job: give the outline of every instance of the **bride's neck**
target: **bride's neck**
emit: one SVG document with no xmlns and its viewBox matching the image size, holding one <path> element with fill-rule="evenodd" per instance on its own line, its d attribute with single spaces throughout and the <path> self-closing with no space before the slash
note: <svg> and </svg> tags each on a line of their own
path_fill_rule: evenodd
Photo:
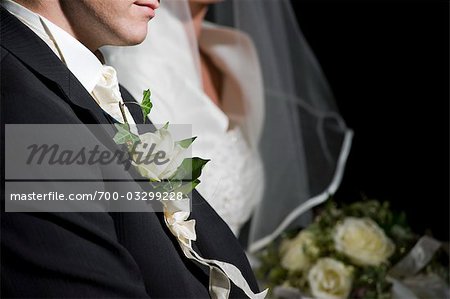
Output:
<svg viewBox="0 0 450 299">
<path fill-rule="evenodd" d="M 189 2 L 190 9 L 192 17 L 192 20 L 197 40 L 199 39 L 201 31 L 202 24 L 205 18 L 208 9 L 208 5 L 206 4 L 191 2 Z"/>
</svg>

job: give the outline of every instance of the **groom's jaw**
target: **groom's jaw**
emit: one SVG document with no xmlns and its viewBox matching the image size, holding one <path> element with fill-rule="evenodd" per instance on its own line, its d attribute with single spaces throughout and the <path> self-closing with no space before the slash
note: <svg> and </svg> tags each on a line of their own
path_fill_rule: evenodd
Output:
<svg viewBox="0 0 450 299">
<path fill-rule="evenodd" d="M 69 0 L 59 0 L 63 8 L 64 13 L 73 25 L 80 32 L 79 36 L 83 38 L 91 50 L 95 50 L 104 45 L 120 45 L 125 46 L 139 44 L 146 38 L 148 23 L 155 15 L 155 11 L 159 6 L 159 0 L 79 0 L 75 1 Z"/>
<path fill-rule="evenodd" d="M 15 0 L 31 10 L 45 17 L 72 35 L 93 52 L 94 52 L 100 47 L 106 45 L 119 45 L 123 46 L 134 45 L 141 43 L 146 38 L 148 23 L 155 15 L 155 11 L 159 6 L 159 0 L 50 0 L 35 2 L 28 0 Z"/>
</svg>

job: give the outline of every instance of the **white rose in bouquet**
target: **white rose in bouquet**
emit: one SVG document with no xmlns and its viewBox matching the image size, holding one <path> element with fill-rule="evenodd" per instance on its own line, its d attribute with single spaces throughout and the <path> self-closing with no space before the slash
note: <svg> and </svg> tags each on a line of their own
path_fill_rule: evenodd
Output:
<svg viewBox="0 0 450 299">
<path fill-rule="evenodd" d="M 288 270 L 295 271 L 299 271 L 306 270 L 310 266 L 312 257 L 318 254 L 319 250 L 314 242 L 314 238 L 312 233 L 308 231 L 301 231 L 294 239 L 284 240 L 280 248 L 281 259 L 281 263 L 282 267 Z"/>
<path fill-rule="evenodd" d="M 375 266 L 379 265 L 387 260 L 394 252 L 395 246 L 391 240 L 387 237 L 382 229 L 372 220 L 368 218 L 361 218 L 349 217 L 344 219 L 344 221 L 336 226 L 334 234 L 334 239 L 336 250 L 343 253 L 351 259 L 356 264 L 362 266 L 368 265 Z"/>
<path fill-rule="evenodd" d="M 348 297 L 352 287 L 352 268 L 337 260 L 330 258 L 323 258 L 318 260 L 316 264 L 310 269 L 308 276 L 308 282 L 313 296 L 318 299 L 344 299 Z"/>
<path fill-rule="evenodd" d="M 133 158 L 133 164 L 141 175 L 152 180 L 159 181 L 170 178 L 188 155 L 187 150 L 181 146 L 178 142 L 174 142 L 171 134 L 167 128 L 163 127 L 154 133 L 146 133 L 139 136 L 141 142 L 135 147 Z"/>
</svg>

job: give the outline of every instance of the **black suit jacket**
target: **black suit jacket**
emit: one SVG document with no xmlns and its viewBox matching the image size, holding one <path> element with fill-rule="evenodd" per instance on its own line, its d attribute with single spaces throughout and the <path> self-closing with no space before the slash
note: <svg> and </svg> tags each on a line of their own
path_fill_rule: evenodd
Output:
<svg viewBox="0 0 450 299">
<path fill-rule="evenodd" d="M 59 297 L 97 298 L 102 297 L 173 298 L 208 298 L 208 269 L 186 259 L 180 251 L 178 245 L 164 224 L 162 213 L 5 213 L 2 201 L 1 226 L 1 297 Z M 17 19 L 1 7 L 1 100 L 1 120 L 3 133 L 5 124 L 107 124 L 112 122 L 63 63 L 60 61 L 43 41 Z M 197 236 L 196 249 L 201 256 L 232 263 L 240 269 L 254 291 L 258 289 L 256 282 L 243 250 L 229 228 L 201 196 L 194 191 L 191 218 L 196 219 Z M 231 297 L 246 297 L 241 291 L 233 286 Z M 135 105 L 129 105 L 131 111 L 137 119 L 140 114 Z M 122 90 L 125 102 L 132 100 L 128 92 Z M 2 190 L 5 184 L 4 169 L 2 169 Z M 2 137 L 2 150 L 5 141 Z"/>
</svg>

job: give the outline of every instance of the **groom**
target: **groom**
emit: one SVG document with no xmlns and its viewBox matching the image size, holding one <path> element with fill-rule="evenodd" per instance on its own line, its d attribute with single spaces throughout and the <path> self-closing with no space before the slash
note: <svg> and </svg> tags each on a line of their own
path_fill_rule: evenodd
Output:
<svg viewBox="0 0 450 299">
<path fill-rule="evenodd" d="M 122 298 L 208 298 L 209 269 L 185 258 L 176 241 L 166 227 L 162 213 L 5 213 L 4 201 L 5 175 L 2 170 L 1 257 L 1 297 L 46 298 L 65 298 L 69 297 L 86 298 L 111 297 Z M 115 111 L 109 111 L 101 92 L 105 68 L 99 61 L 98 48 L 105 45 L 131 46 L 142 42 L 147 34 L 147 24 L 160 4 L 156 0 L 1 0 L 0 16 L 1 86 L 2 154 L 5 146 L 4 132 L 5 124 L 113 124 Z M 253 274 L 243 251 L 229 228 L 204 200 L 194 191 L 191 217 L 195 219 L 197 232 L 196 251 L 205 258 L 214 259 L 230 263 L 238 267 L 254 292 L 258 290 Z M 130 104 L 126 112 L 137 124 L 143 121 L 139 110 Z M 232 286 L 230 297 L 246 297 L 241 290 Z M 134 99 L 122 88 L 121 93 L 124 103 Z"/>
</svg>

